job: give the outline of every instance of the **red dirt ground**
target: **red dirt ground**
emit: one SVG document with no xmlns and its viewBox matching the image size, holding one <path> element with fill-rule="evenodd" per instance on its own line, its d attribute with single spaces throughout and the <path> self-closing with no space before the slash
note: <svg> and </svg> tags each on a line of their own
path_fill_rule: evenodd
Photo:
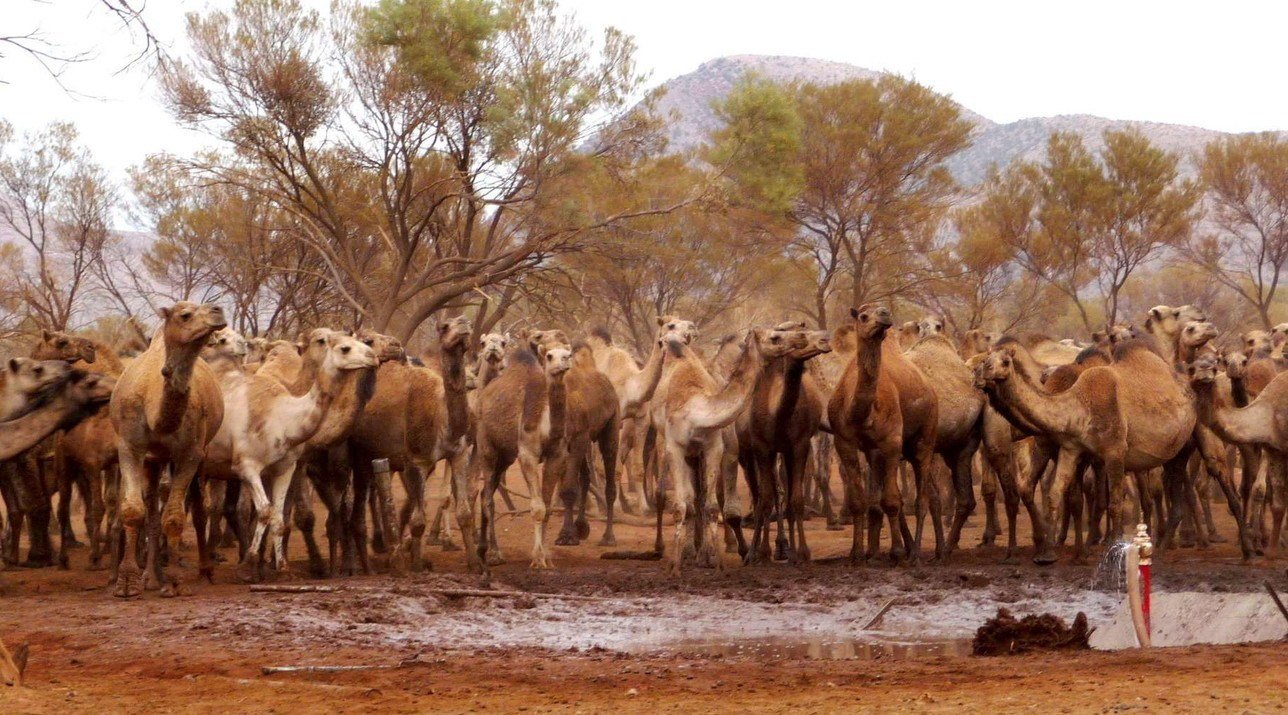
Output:
<svg viewBox="0 0 1288 715">
<path fill-rule="evenodd" d="M 704 656 L 683 652 L 646 652 L 488 644 L 442 646 L 399 636 L 460 619 L 496 625 L 482 632 L 505 641 L 510 623 L 572 633 L 595 618 L 631 619 L 661 610 L 680 638 L 690 625 L 683 609 L 714 603 L 732 606 L 727 612 L 699 614 L 738 633 L 751 609 L 760 614 L 788 608 L 800 613 L 844 609 L 848 601 L 904 593 L 903 606 L 932 621 L 963 592 L 1006 602 L 1012 592 L 1069 599 L 1092 587 L 1097 566 L 1062 563 L 1044 570 L 1027 562 L 999 565 L 1001 551 L 966 549 L 946 565 L 852 567 L 832 560 L 800 568 L 780 564 L 745 569 L 730 562 L 725 574 L 691 568 L 678 580 L 663 576 L 659 563 L 599 560 L 599 522 L 585 546 L 553 549 L 555 571 L 527 570 L 528 521 L 503 519 L 502 545 L 511 562 L 494 570 L 491 587 L 624 598 L 619 611 L 567 600 L 553 607 L 531 603 L 436 599 L 427 589 L 447 583 L 479 588 L 479 577 L 465 575 L 461 555 L 430 549 L 435 575 L 369 577 L 339 581 L 348 591 L 333 594 L 255 595 L 234 581 L 232 565 L 220 565 L 214 586 L 195 583 L 195 569 L 186 570 L 185 596 L 163 601 L 153 591 L 134 601 L 119 602 L 104 591 L 105 573 L 84 570 L 85 550 L 75 552 L 72 571 L 11 569 L 0 574 L 0 637 L 10 646 L 26 641 L 32 646 L 25 688 L 0 688 L 0 712 L 104 712 L 493 711 L 678 712 L 724 710 L 749 711 L 1014 711 L 1075 712 L 1141 710 L 1232 712 L 1283 710 L 1288 704 L 1288 645 L 1279 643 L 989 658 L 941 656 L 912 660 L 831 660 Z M 1281 558 L 1240 564 L 1230 543 L 1206 551 L 1176 550 L 1160 558 L 1155 577 L 1163 590 L 1254 591 L 1267 579 L 1288 592 Z M 412 657 L 418 662 L 402 668 L 339 674 L 261 675 L 261 665 L 397 663 Z M 815 519 L 808 530 L 815 559 L 839 555 L 848 548 L 848 532 L 826 532 Z M 618 549 L 646 549 L 653 543 L 649 528 L 622 525 Z M 976 543 L 983 516 L 975 516 L 961 543 Z M 297 537 L 291 555 L 303 556 Z"/>
</svg>

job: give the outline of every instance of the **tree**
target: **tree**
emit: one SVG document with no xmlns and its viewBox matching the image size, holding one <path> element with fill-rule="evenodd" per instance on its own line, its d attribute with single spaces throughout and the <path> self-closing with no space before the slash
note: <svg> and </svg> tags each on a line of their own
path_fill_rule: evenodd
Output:
<svg viewBox="0 0 1288 715">
<path fill-rule="evenodd" d="M 1288 142 L 1276 133 L 1225 137 L 1208 144 L 1203 152 L 1200 170 L 1210 207 L 1208 216 L 1216 231 L 1197 233 L 1183 245 L 1185 255 L 1218 282 L 1250 305 L 1264 328 L 1270 328 L 1273 322 L 1270 315 L 1288 255 Z"/>
<path fill-rule="evenodd" d="M 85 49 L 78 50 L 66 48 L 36 28 L 24 31 L 14 31 L 7 27 L 0 33 L 0 63 L 9 58 L 7 51 L 11 50 L 34 61 L 56 82 L 62 85 L 61 78 L 68 65 L 87 61 L 93 58 L 92 51 Z M 123 69 L 141 62 L 161 60 L 163 52 L 161 44 L 148 25 L 141 10 L 131 6 L 129 0 L 89 0 L 89 4 L 96 7 L 100 14 L 116 19 L 122 29 L 130 33 L 132 41 L 141 44 L 136 54 Z M 5 83 L 4 74 L 0 74 L 0 83 Z"/>
<path fill-rule="evenodd" d="M 784 194 L 780 187 L 800 187 L 786 204 L 786 217 L 796 229 L 795 253 L 814 259 L 817 271 L 816 290 L 809 310 L 820 325 L 827 325 L 829 304 L 843 271 L 850 279 L 849 302 L 853 305 L 903 295 L 928 278 L 922 258 L 933 243 L 934 231 L 957 189 L 943 161 L 969 144 L 972 126 L 954 102 L 910 80 L 885 75 L 877 81 L 849 81 L 827 86 L 803 85 L 788 89 L 797 119 L 766 130 L 778 133 L 799 125 L 799 141 L 760 139 L 761 146 L 797 148 L 792 161 L 768 161 L 753 151 L 731 176 L 752 193 Z M 714 137 L 718 155 L 732 137 L 755 147 L 756 143 L 743 137 L 758 115 L 779 102 L 762 82 L 743 83 L 719 108 L 726 128 Z M 775 192 L 755 191 L 764 186 L 775 187 Z"/>
<path fill-rule="evenodd" d="M 188 165 L 207 180 L 250 191 L 295 219 L 298 237 L 320 261 L 315 278 L 328 281 L 365 323 L 406 340 L 437 311 L 473 300 L 480 289 L 513 281 L 561 253 L 578 249 L 591 230 L 674 207 L 643 206 L 605 214 L 573 193 L 587 167 L 614 161 L 614 146 L 635 140 L 628 124 L 612 124 L 641 79 L 634 71 L 632 40 L 610 29 L 598 47 L 549 0 L 386 0 L 370 10 L 349 4 L 337 6 L 329 33 L 321 16 L 292 0 L 238 0 L 231 11 L 189 16 L 192 55 L 168 67 L 162 76 L 166 96 L 180 120 L 215 134 L 231 151 L 224 161 L 192 160 Z M 598 135 L 592 152 L 577 151 Z"/>
<path fill-rule="evenodd" d="M 1130 276 L 1169 246 L 1177 246 L 1190 233 L 1199 192 L 1195 183 L 1178 179 L 1178 157 L 1152 145 L 1138 130 L 1105 131 L 1104 147 L 1098 156 L 1089 151 L 1078 134 L 1055 132 L 1049 140 L 1045 161 L 1013 165 L 989 181 L 986 190 L 987 200 L 1013 205 L 1014 219 L 999 226 L 1001 239 L 1010 245 L 1019 264 L 1032 275 L 1062 292 L 1076 309 L 1086 331 L 1094 331 L 1097 322 L 1087 304 L 1086 290 L 1094 288 L 1098 295 L 1101 319 L 1112 324 L 1118 320 L 1120 295 Z M 1032 208 L 1025 220 L 1023 206 Z"/>
<path fill-rule="evenodd" d="M 22 147 L 14 147 L 14 133 L 8 123 L 0 123 L 0 234 L 17 248 L 12 257 L 22 263 L 16 278 L 16 289 L 31 320 L 39 327 L 52 330 L 67 330 L 83 315 L 92 294 L 95 262 L 115 236 L 109 227 L 117 196 L 103 169 L 94 163 L 87 150 L 79 146 L 74 126 L 59 122 L 24 138 Z"/>
</svg>

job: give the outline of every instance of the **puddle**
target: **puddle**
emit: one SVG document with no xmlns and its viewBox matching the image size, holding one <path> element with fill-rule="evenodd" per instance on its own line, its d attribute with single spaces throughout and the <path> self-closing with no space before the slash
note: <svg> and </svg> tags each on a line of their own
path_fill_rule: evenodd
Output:
<svg viewBox="0 0 1288 715">
<path fill-rule="evenodd" d="M 917 641 L 864 638 L 827 638 L 769 637 L 764 638 L 737 640 L 682 640 L 648 651 L 679 655 L 684 654 L 765 660 L 783 659 L 792 660 L 915 660 L 946 656 L 966 656 L 971 654 L 971 641 L 966 639 L 922 640 Z"/>
</svg>

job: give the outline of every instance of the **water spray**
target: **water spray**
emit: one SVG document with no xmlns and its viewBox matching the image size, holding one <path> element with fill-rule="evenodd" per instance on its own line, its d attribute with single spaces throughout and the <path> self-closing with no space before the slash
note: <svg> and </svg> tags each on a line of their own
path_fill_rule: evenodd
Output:
<svg viewBox="0 0 1288 715">
<path fill-rule="evenodd" d="M 1136 535 L 1128 546 L 1125 561 L 1125 575 L 1127 583 L 1128 599 L 1132 619 L 1138 642 L 1141 647 L 1150 647 L 1152 643 L 1150 612 L 1151 573 L 1153 546 L 1146 524 L 1138 524 Z"/>
</svg>

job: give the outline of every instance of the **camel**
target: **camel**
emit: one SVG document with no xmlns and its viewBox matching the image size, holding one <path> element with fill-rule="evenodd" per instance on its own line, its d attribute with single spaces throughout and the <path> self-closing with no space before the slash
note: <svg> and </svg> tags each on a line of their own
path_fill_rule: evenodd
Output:
<svg viewBox="0 0 1288 715">
<path fill-rule="evenodd" d="M 425 527 L 425 485 L 440 460 L 449 458 L 452 468 L 452 487 L 457 519 L 468 549 L 473 543 L 473 515 L 464 456 L 470 418 L 465 388 L 465 355 L 473 326 L 468 319 L 459 316 L 437 325 L 444 373 L 392 359 L 378 367 L 374 394 L 357 420 L 348 439 L 350 465 L 353 471 L 353 505 L 347 523 L 358 564 L 365 573 L 372 572 L 367 556 L 366 506 L 370 489 L 374 484 L 380 509 L 383 540 L 393 551 L 389 560 L 395 571 L 408 567 L 416 571 L 427 568 L 422 551 Z M 389 459 L 391 471 L 400 472 L 407 495 L 406 508 L 401 516 L 394 511 L 390 484 L 372 469 L 372 459 Z M 345 572 L 352 572 L 354 565 L 346 555 Z M 375 339 L 378 334 L 363 332 L 359 337 Z M 398 537 L 404 529 L 410 533 L 405 541 Z"/>
<path fill-rule="evenodd" d="M 878 552 L 882 515 L 888 519 L 891 530 L 891 559 L 897 562 L 906 553 L 910 559 L 918 558 L 918 548 L 904 518 L 903 500 L 899 483 L 899 465 L 902 458 L 911 461 L 916 479 L 918 504 L 929 498 L 928 481 L 930 477 L 938 423 L 937 397 L 920 370 L 907 360 L 899 348 L 897 336 L 887 334 L 893 323 L 889 309 L 870 304 L 851 309 L 857 347 L 828 404 L 828 414 L 843 478 L 847 484 L 846 501 L 854 522 L 850 559 L 857 564 Z M 869 506 L 858 454 L 865 452 L 874 483 L 880 485 L 879 510 Z M 865 554 L 863 547 L 863 515 L 867 513 L 868 547 Z M 940 537 L 936 548 L 944 546 Z"/>
<path fill-rule="evenodd" d="M 54 448 L 54 469 L 59 495 L 57 516 L 60 527 L 60 546 L 58 561 L 61 568 L 68 568 L 68 547 L 77 543 L 69 519 L 73 485 L 80 491 L 85 507 L 86 536 L 90 544 L 90 569 L 100 568 L 103 540 L 100 530 L 106 510 L 104 495 L 107 472 L 115 470 L 117 458 L 116 435 L 105 405 L 97 413 L 82 421 L 74 428 L 56 437 Z M 113 349 L 99 342 L 58 332 L 43 331 L 41 339 L 32 352 L 34 358 L 72 360 L 75 366 L 115 378 L 122 374 L 124 365 Z"/>
<path fill-rule="evenodd" d="M 1021 341 L 1035 360 L 1047 366 L 1073 363 L 1081 352 L 1082 348 L 1055 340 L 1045 335 L 1033 333 L 1022 336 Z"/>
<path fill-rule="evenodd" d="M 190 483 L 204 457 L 206 446 L 219 430 L 225 412 L 216 377 L 198 355 L 211 333 L 227 325 L 221 308 L 184 301 L 158 311 L 164 323 L 145 352 L 127 366 L 116 385 L 110 405 L 110 416 L 118 437 L 118 455 L 121 478 L 120 504 L 116 521 L 124 531 L 124 547 L 113 542 L 116 581 L 115 596 L 135 597 L 141 594 L 141 568 L 137 561 L 139 531 L 158 498 L 162 497 L 161 527 L 172 554 L 177 555 L 184 522 L 183 506 Z M 177 579 L 166 573 L 162 596 L 177 595 Z M 169 492 L 161 495 L 161 475 L 165 464 L 172 466 Z M 150 537 L 149 556 L 154 565 L 157 543 Z M 149 495 L 145 505 L 145 488 Z"/>
<path fill-rule="evenodd" d="M 524 333 L 507 356 L 505 370 L 479 394 L 479 416 L 475 429 L 475 450 L 469 466 L 469 483 L 482 485 L 481 516 L 475 551 L 478 565 L 486 571 L 488 560 L 488 530 L 495 519 L 494 496 L 508 467 L 518 460 L 529 496 L 533 533 L 531 568 L 550 568 L 550 562 L 544 542 L 544 524 L 546 516 L 543 481 L 559 479 L 564 473 L 566 461 L 563 454 L 567 399 L 564 378 L 572 366 L 572 351 L 560 331 Z M 544 465 L 544 480 L 538 471 Z"/>
<path fill-rule="evenodd" d="M 1054 395 L 1036 387 L 1038 368 L 1028 355 L 1013 345 L 999 345 L 980 366 L 977 376 L 997 408 L 1026 430 L 1053 439 L 1059 450 L 1053 484 L 1046 497 L 1046 524 L 1058 524 L 1060 504 L 1084 454 L 1102 469 L 1109 486 L 1111 523 L 1121 530 L 1126 530 L 1125 472 L 1143 472 L 1163 466 L 1165 483 L 1171 491 L 1185 486 L 1185 467 L 1194 445 L 1191 440 L 1197 419 L 1190 395 L 1167 363 L 1140 340 L 1131 340 L 1114 347 L 1113 364 L 1085 369 L 1066 391 Z M 1045 539 L 1034 560 L 1041 565 L 1055 561 L 1053 540 Z M 1179 521 L 1180 513 L 1172 513 L 1159 541 L 1164 545 Z M 1211 468 L 1216 455 L 1203 453 Z"/>
<path fill-rule="evenodd" d="M 482 389 L 500 374 L 509 344 L 509 336 L 505 334 L 493 333 L 487 333 L 480 337 L 475 374 L 476 382 L 475 389 Z"/>
<path fill-rule="evenodd" d="M 277 571 L 283 574 L 289 573 L 284 544 L 286 499 L 297 463 L 308 441 L 316 434 L 341 396 L 351 392 L 363 369 L 377 367 L 374 350 L 344 333 L 327 330 L 322 358 L 305 364 L 317 363 L 309 392 L 297 397 L 275 377 L 259 374 L 246 376 L 230 370 L 221 384 L 225 406 L 225 418 L 215 442 L 232 444 L 225 469 L 234 472 L 251 495 L 255 506 L 256 522 L 239 574 L 245 581 L 259 578 L 259 546 L 264 543 Z M 203 569 L 208 575 L 212 560 L 203 554 Z M 220 470 L 219 462 L 212 460 L 211 470 Z"/>
<path fill-rule="evenodd" d="M 598 446 L 604 464 L 605 474 L 604 484 L 607 522 L 600 546 L 617 545 L 613 530 L 616 495 L 616 471 L 620 424 L 618 396 L 611 381 L 597 369 L 593 352 L 587 343 L 580 342 L 572 346 L 571 366 L 563 378 L 566 397 L 565 457 L 568 465 L 558 484 L 553 479 L 544 484 L 546 502 L 551 503 L 554 490 L 559 486 L 559 495 L 564 507 L 564 523 L 555 541 L 556 545 L 577 545 L 590 534 L 586 514 L 590 483 L 590 463 L 593 458 L 592 443 Z"/>
<path fill-rule="evenodd" d="M 647 427 L 646 406 L 655 392 L 663 374 L 664 352 L 656 344 L 644 366 L 640 367 L 628 352 L 613 345 L 612 336 L 605 328 L 596 327 L 586 339 L 594 356 L 596 368 L 608 378 L 618 396 L 621 427 L 618 441 L 620 466 L 626 477 L 626 489 L 622 491 L 623 508 L 630 513 L 644 512 L 647 501 L 643 476 L 643 452 L 644 432 Z"/>
<path fill-rule="evenodd" d="M 946 549 L 942 555 L 946 557 L 957 545 L 963 525 L 975 508 L 971 463 L 980 443 L 981 414 L 986 400 L 981 392 L 974 387 L 972 372 L 960 358 L 956 347 L 942 334 L 943 320 L 932 318 L 921 322 L 921 337 L 905 351 L 905 357 L 923 373 L 936 393 L 938 404 L 935 452 L 941 456 L 949 468 L 956 497 L 955 510 L 947 539 Z"/>
<path fill-rule="evenodd" d="M 0 374 L 0 420 L 12 419 L 31 406 L 34 397 L 51 386 L 62 384 L 67 378 L 72 368 L 68 363 L 60 359 L 42 360 L 18 357 L 9 359 Z"/>
<path fill-rule="evenodd" d="M 920 336 L 920 328 L 917 321 L 905 321 L 901 326 L 898 332 L 898 341 L 901 348 L 906 349 L 914 343 Z"/>
<path fill-rule="evenodd" d="M 10 460 L 35 446 L 55 431 L 72 427 L 108 401 L 115 386 L 114 378 L 71 368 L 53 382 L 49 382 L 31 395 L 30 400 L 0 424 L 0 461 Z"/>
<path fill-rule="evenodd" d="M 1271 490 L 1272 533 L 1268 543 L 1272 550 L 1278 546 L 1287 505 L 1284 498 L 1288 491 L 1288 475 L 1285 471 L 1285 456 L 1288 451 L 1288 376 L 1281 375 L 1272 380 L 1260 394 L 1245 407 L 1236 407 L 1219 398 L 1215 385 L 1219 366 L 1217 359 L 1204 355 L 1189 365 L 1188 372 L 1195 395 L 1195 401 L 1199 421 L 1228 442 L 1239 445 L 1254 445 L 1264 448 L 1263 457 L 1267 463 L 1266 471 L 1272 484 Z"/>
<path fill-rule="evenodd" d="M 777 459 L 781 456 L 787 498 L 785 508 L 778 508 L 778 550 L 793 564 L 811 560 L 804 530 L 805 505 L 803 481 L 811 443 L 822 419 L 823 399 L 814 377 L 806 371 L 807 360 L 831 351 L 831 333 L 827 331 L 808 331 L 806 346 L 773 360 L 757 377 L 748 406 L 736 419 L 738 456 L 753 496 L 754 516 L 752 545 L 741 554 L 747 564 L 769 559 L 768 517 L 778 501 Z M 774 328 L 781 331 L 806 331 L 805 323 L 783 323 Z M 783 531 L 783 516 L 787 519 L 788 538 Z"/>
<path fill-rule="evenodd" d="M 723 569 L 714 549 L 720 522 L 721 485 L 723 481 L 725 518 L 740 522 L 741 514 L 736 497 L 736 482 L 723 476 L 727 441 L 720 431 L 734 422 L 747 405 L 759 376 L 775 359 L 808 346 L 809 342 L 805 332 L 753 329 L 744 340 L 742 354 L 727 383 L 721 389 L 694 352 L 669 326 L 679 322 L 659 320 L 665 329 L 663 339 L 675 365 L 669 376 L 665 393 L 659 393 L 663 420 L 662 441 L 675 491 L 672 509 L 675 519 L 674 551 L 666 566 L 672 574 L 679 575 L 683 553 L 682 548 L 687 516 L 695 515 L 695 542 L 699 562 Z"/>
</svg>

